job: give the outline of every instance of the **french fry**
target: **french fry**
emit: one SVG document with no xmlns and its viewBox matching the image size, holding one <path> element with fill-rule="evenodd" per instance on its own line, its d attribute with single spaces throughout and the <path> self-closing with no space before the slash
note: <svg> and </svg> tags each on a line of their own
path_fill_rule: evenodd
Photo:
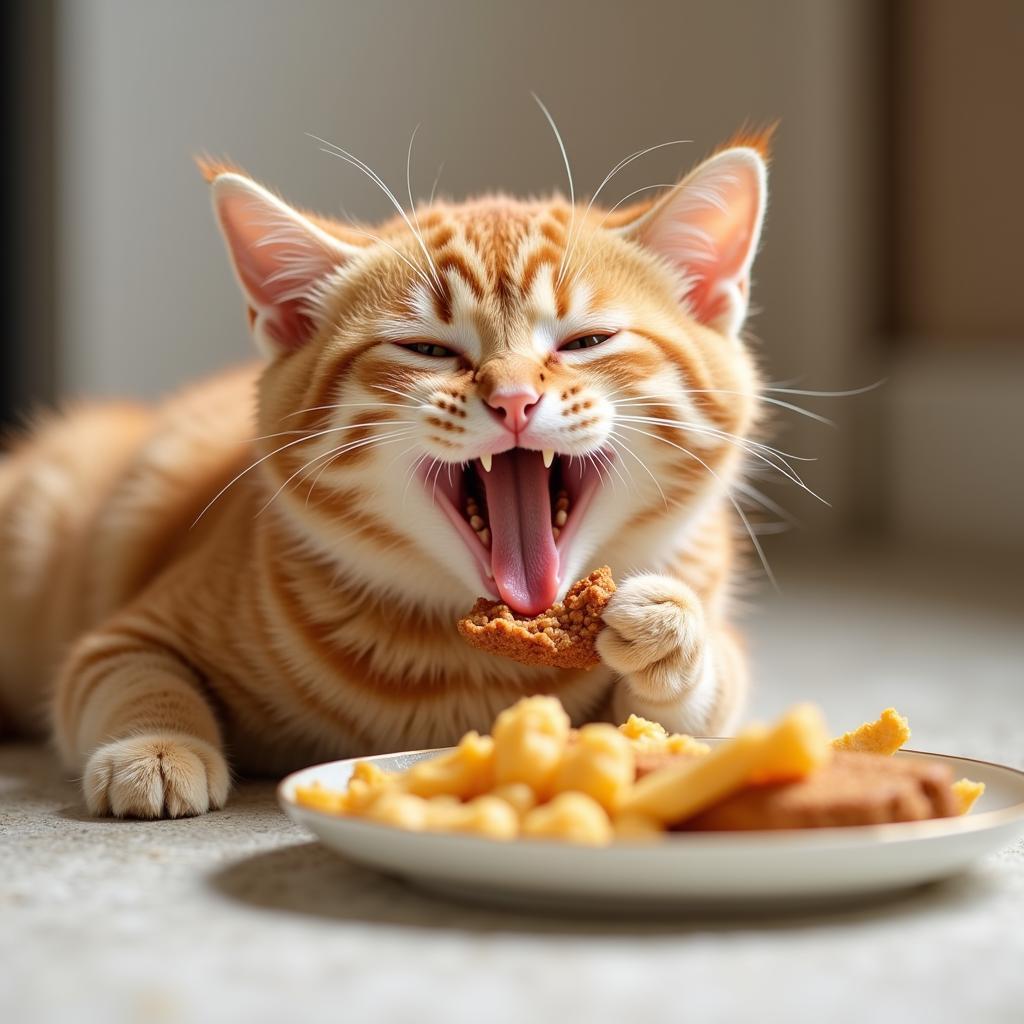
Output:
<svg viewBox="0 0 1024 1024">
<path fill-rule="evenodd" d="M 820 710 L 811 705 L 797 705 L 772 728 L 756 725 L 748 727 L 733 739 L 717 747 L 705 756 L 667 765 L 639 780 L 618 807 L 621 815 L 643 815 L 667 825 L 680 822 L 711 806 L 747 784 L 801 778 L 826 761 L 832 755 L 828 735 Z"/>
</svg>

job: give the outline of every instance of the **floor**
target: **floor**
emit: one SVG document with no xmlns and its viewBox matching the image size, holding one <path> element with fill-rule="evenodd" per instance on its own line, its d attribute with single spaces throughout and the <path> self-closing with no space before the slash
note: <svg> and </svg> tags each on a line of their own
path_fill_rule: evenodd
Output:
<svg viewBox="0 0 1024 1024">
<path fill-rule="evenodd" d="M 848 1021 L 1019 1021 L 1024 1013 L 1024 843 L 1018 843 L 965 877 L 882 904 L 847 911 L 772 918 L 625 920 L 574 920 L 501 913 L 441 902 L 333 858 L 281 816 L 267 784 L 243 784 L 224 811 L 201 819 L 147 823 L 92 821 L 44 751 L 26 746 L 0 746 L 0 985 L 4 1020 L 80 1022 L 301 1021 L 645 1021 L 774 1019 Z M 799 697 L 819 700 L 837 729 L 851 726 L 893 703 L 912 719 L 915 746 L 1024 765 L 1024 591 L 1008 567 L 860 552 L 841 559 L 832 554 L 776 567 L 781 593 L 763 592 L 746 617 L 759 686 L 753 701 L 757 714 L 771 715 Z"/>
</svg>

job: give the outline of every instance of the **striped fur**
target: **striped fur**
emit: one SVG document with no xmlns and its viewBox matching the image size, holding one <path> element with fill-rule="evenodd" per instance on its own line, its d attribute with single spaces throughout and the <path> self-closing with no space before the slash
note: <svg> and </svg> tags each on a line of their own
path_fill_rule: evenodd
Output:
<svg viewBox="0 0 1024 1024">
<path fill-rule="evenodd" d="M 83 774 L 92 811 L 146 817 L 199 813 L 227 799 L 228 769 L 267 774 L 320 759 L 451 743 L 467 728 L 487 729 L 496 712 L 524 693 L 557 693 L 575 721 L 640 712 L 675 728 L 714 733 L 727 729 L 741 708 L 745 673 L 737 639 L 727 622 L 734 535 L 725 493 L 743 454 L 725 434 L 747 438 L 754 425 L 757 373 L 742 342 L 687 303 L 688 269 L 644 245 L 655 203 L 609 216 L 555 199 L 525 202 L 494 195 L 459 205 L 437 203 L 416 211 L 422 246 L 402 218 L 365 233 L 312 215 L 294 214 L 339 243 L 331 270 L 311 280 L 289 325 L 308 327 L 306 343 L 273 352 L 270 360 L 197 385 L 153 408 L 105 405 L 72 410 L 40 424 L 0 461 L 0 731 L 41 734 L 50 728 L 67 766 Z M 474 562 L 432 498 L 431 480 L 480 453 L 498 429 L 484 404 L 493 391 L 526 382 L 545 399 L 535 430 L 558 452 L 583 459 L 604 447 L 606 476 L 574 542 L 564 585 L 606 561 L 622 581 L 600 643 L 605 665 L 587 673 L 532 669 L 464 646 L 453 625 L 481 590 Z M 392 343 L 420 339 L 455 348 L 460 358 L 430 361 Z M 619 332 L 601 347 L 564 355 L 555 346 L 574 335 Z M 630 413 L 697 424 L 701 429 L 623 420 Z M 265 316 L 271 347 L 281 333 Z M 210 166 L 210 177 L 223 182 L 227 168 Z"/>
</svg>

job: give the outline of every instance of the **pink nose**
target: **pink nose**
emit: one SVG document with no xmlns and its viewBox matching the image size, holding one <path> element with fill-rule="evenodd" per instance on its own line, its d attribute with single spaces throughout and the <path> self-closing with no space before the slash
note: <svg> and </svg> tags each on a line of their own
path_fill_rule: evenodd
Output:
<svg viewBox="0 0 1024 1024">
<path fill-rule="evenodd" d="M 538 404 L 539 396 L 531 387 L 509 391 L 500 391 L 492 393 L 487 400 L 494 414 L 505 427 L 517 435 L 526 427 L 529 417 Z"/>
</svg>

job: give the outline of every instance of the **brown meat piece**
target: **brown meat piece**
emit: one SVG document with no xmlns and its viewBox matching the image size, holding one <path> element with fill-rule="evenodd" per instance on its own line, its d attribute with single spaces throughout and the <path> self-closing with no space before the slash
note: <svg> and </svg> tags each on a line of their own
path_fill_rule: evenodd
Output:
<svg viewBox="0 0 1024 1024">
<path fill-rule="evenodd" d="M 829 764 L 797 782 L 748 787 L 679 826 L 686 830 L 716 831 L 761 830 L 867 825 L 954 816 L 957 810 L 951 786 L 953 779 L 945 766 L 867 753 L 836 753 Z"/>
<path fill-rule="evenodd" d="M 601 615 L 616 588 L 609 568 L 605 565 L 570 587 L 564 600 L 534 618 L 519 618 L 505 605 L 482 597 L 457 625 L 460 634 L 471 646 L 527 664 L 563 668 L 590 668 L 600 663 L 594 643 L 603 625 Z"/>
</svg>

